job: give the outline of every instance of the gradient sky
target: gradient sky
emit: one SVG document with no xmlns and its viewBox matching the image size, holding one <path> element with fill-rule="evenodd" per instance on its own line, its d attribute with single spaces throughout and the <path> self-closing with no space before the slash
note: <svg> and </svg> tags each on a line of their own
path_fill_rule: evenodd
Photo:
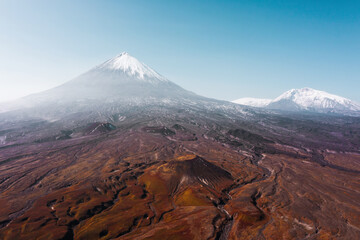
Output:
<svg viewBox="0 0 360 240">
<path fill-rule="evenodd" d="M 0 0 L 0 101 L 8 100 L 53 87 L 73 78 L 94 66 L 124 51 L 128 52 L 174 82 L 189 90 L 208 97 L 229 100 L 245 97 L 273 98 L 292 88 L 310 87 L 346 97 L 360 102 L 360 1 L 334 0 L 232 1 L 171 1 L 127 0 L 121 1 L 31 0 Z"/>
</svg>

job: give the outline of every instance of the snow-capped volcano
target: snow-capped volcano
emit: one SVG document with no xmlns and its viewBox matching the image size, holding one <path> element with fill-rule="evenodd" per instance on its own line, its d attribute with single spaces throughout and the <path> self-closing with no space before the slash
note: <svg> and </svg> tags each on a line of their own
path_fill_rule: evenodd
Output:
<svg viewBox="0 0 360 240">
<path fill-rule="evenodd" d="M 68 110 L 70 106 L 75 112 L 79 108 L 91 108 L 91 105 L 98 105 L 110 103 L 120 106 L 138 105 L 158 103 L 172 103 L 195 100 L 201 97 L 182 88 L 176 84 L 168 80 L 142 62 L 124 52 L 115 57 L 106 61 L 75 78 L 57 87 L 40 93 L 34 94 L 0 107 L 0 112 L 24 108 L 32 108 L 34 107 L 47 109 L 53 106 L 62 106 Z"/>
<path fill-rule="evenodd" d="M 40 95 L 45 95 L 46 100 L 55 99 L 62 102 L 67 101 L 97 100 L 114 101 L 132 101 L 135 99 L 139 101 L 151 99 L 175 98 L 183 94 L 189 94 L 189 92 L 162 76 L 145 64 L 141 62 L 127 53 L 123 52 L 115 57 L 93 68 L 74 79 L 69 81 L 62 85 L 53 89 L 40 93 Z"/>
<path fill-rule="evenodd" d="M 292 89 L 282 94 L 278 97 L 273 100 L 251 98 L 249 101 L 249 98 L 239 99 L 232 102 L 256 107 L 265 107 L 271 109 L 275 109 L 291 111 L 308 111 L 326 113 L 352 114 L 360 112 L 360 104 L 345 98 L 322 91 L 317 90 L 310 88 L 304 88 L 300 89 Z"/>
</svg>

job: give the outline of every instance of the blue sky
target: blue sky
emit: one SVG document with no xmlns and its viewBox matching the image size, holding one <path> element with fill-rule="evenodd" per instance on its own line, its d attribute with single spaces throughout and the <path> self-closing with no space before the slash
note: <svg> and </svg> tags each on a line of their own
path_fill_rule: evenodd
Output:
<svg viewBox="0 0 360 240">
<path fill-rule="evenodd" d="M 245 97 L 273 98 L 292 88 L 310 87 L 343 96 L 360 102 L 360 1 L 305 0 L 261 1 L 252 0 L 246 1 L 143 1 L 131 0 L 121 1 L 31 0 L 0 0 L 0 102 L 53 87 L 71 79 L 92 67 L 124 51 L 144 62 L 169 79 L 187 89 L 208 97 L 229 100 Z"/>
</svg>

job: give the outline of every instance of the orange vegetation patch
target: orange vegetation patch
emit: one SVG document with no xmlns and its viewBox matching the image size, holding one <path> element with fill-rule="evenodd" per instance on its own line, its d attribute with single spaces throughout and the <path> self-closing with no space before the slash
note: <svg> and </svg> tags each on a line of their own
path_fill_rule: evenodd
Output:
<svg viewBox="0 0 360 240">
<path fill-rule="evenodd" d="M 191 154 L 186 154 L 188 155 L 183 155 L 175 158 L 174 160 L 177 161 L 182 161 L 191 160 L 197 157 L 195 156 L 197 155 Z"/>
<path fill-rule="evenodd" d="M 212 205 L 211 201 L 209 201 L 206 197 L 206 192 L 200 188 L 201 189 L 195 189 L 191 187 L 188 187 L 187 189 L 177 195 L 175 199 L 175 204 L 181 206 L 208 206 Z M 208 192 L 207 192 L 208 195 L 210 193 Z"/>
</svg>

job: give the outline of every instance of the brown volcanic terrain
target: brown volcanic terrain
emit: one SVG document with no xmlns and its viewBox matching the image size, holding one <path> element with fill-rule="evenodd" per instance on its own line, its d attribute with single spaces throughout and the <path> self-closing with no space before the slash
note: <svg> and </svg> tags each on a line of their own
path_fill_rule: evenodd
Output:
<svg viewBox="0 0 360 240">
<path fill-rule="evenodd" d="M 187 91 L 164 78 L 124 52 L 61 86 L 27 97 L 13 104 L 14 110 L 0 114 L 0 239 L 12 240 L 55 239 L 221 239 L 360 239 L 360 118 L 304 112 L 299 114 L 257 109 L 202 97 Z"/>
<path fill-rule="evenodd" d="M 183 119 L 173 121 L 169 116 L 161 120 L 151 120 L 141 116 L 142 122 L 136 122 L 132 119 L 110 124 L 97 122 L 73 131 L 72 137 L 51 137 L 41 140 L 1 147 L 0 178 L 0 203 L 1 239 L 358 239 L 360 235 L 360 154 L 353 152 L 344 152 L 316 148 L 316 153 L 309 148 L 286 145 L 264 133 L 264 137 L 241 128 L 246 125 L 223 120 L 223 127 L 217 126 L 214 120 L 199 120 L 197 125 Z M 33 132 L 41 132 L 41 126 Z M 58 134 L 64 136 L 64 130 Z"/>
</svg>

